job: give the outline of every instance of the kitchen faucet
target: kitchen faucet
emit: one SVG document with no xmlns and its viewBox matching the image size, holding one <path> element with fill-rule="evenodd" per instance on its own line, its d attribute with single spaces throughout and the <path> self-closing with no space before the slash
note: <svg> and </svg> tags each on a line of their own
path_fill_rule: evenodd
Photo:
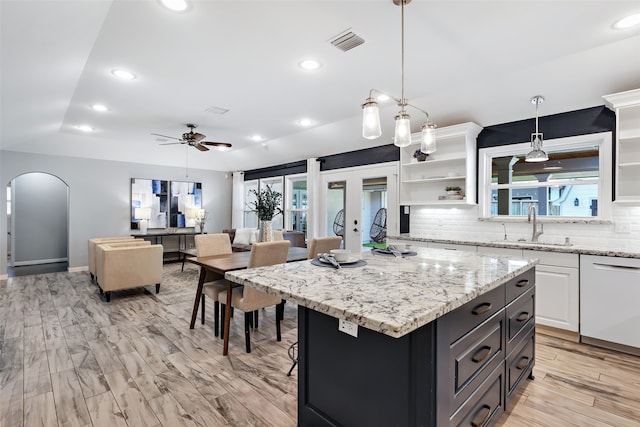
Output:
<svg viewBox="0 0 640 427">
<path fill-rule="evenodd" d="M 529 206 L 528 215 L 528 221 L 531 222 L 532 213 L 533 213 L 532 234 L 531 242 L 538 242 L 538 237 L 543 234 L 543 226 L 542 222 L 540 225 L 540 229 L 538 232 L 537 225 L 537 219 L 536 208 L 533 204 Z"/>
</svg>

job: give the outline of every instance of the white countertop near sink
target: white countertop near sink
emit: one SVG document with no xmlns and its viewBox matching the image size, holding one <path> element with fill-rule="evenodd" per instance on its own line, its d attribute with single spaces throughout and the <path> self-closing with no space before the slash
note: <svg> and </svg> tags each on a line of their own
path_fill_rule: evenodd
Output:
<svg viewBox="0 0 640 427">
<path fill-rule="evenodd" d="M 424 242 L 430 242 L 446 244 L 455 244 L 490 247 L 536 250 L 548 252 L 575 253 L 575 254 L 635 258 L 640 258 L 640 243 L 631 244 L 627 247 L 598 247 L 581 244 L 572 244 L 568 246 L 563 244 L 537 242 L 493 240 L 491 241 L 477 241 L 461 238 L 452 237 L 448 239 L 436 239 L 421 237 L 415 237 L 408 234 L 402 234 L 398 236 L 387 236 L 387 239 Z"/>
</svg>

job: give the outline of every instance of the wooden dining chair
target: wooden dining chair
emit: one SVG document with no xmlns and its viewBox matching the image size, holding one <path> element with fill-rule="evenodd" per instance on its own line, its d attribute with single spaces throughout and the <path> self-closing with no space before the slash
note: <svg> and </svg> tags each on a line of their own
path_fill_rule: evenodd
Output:
<svg viewBox="0 0 640 427">
<path fill-rule="evenodd" d="M 277 307 L 275 313 L 277 341 L 281 341 L 281 334 L 280 321 L 282 317 L 281 312 L 283 308 L 282 300 L 278 297 L 266 293 L 247 286 L 233 288 L 231 299 L 231 307 L 245 312 L 245 336 L 246 352 L 251 353 L 250 334 L 250 326 L 257 327 L 257 310 L 271 306 Z M 286 263 L 290 244 L 288 240 L 277 241 L 254 243 L 252 247 L 249 262 L 247 268 L 252 268 Z M 226 300 L 227 295 L 226 290 L 217 295 L 222 305 Z M 222 316 L 224 316 L 225 309 L 224 304 L 222 310 Z"/>
<path fill-rule="evenodd" d="M 214 301 L 214 334 L 217 338 L 219 334 L 220 315 L 219 300 L 219 294 L 227 289 L 227 283 L 224 277 L 207 270 L 201 297 L 201 323 L 205 324 L 205 295 Z M 232 249 L 229 234 L 225 233 L 220 233 L 216 234 L 198 234 L 194 236 L 197 256 L 209 256 L 227 254 L 232 254 Z"/>
<path fill-rule="evenodd" d="M 342 241 L 342 236 L 330 236 L 328 237 L 324 237 L 316 238 L 312 239 L 310 244 L 309 249 L 308 259 L 313 259 L 317 257 L 319 253 L 328 253 L 332 249 L 339 249 L 341 245 Z"/>
</svg>

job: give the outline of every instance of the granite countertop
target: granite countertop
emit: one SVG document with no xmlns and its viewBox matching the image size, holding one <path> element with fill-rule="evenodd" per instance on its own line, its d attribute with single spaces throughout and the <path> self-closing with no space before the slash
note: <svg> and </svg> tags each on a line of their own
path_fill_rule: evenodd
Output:
<svg viewBox="0 0 640 427">
<path fill-rule="evenodd" d="M 360 257 L 368 263 L 362 267 L 337 269 L 312 265 L 309 260 L 252 269 L 229 272 L 225 275 L 227 279 L 243 285 L 250 286 L 336 318 L 341 318 L 372 330 L 394 337 L 401 337 L 411 332 L 533 267 L 538 261 L 504 256 L 423 248 L 415 248 L 418 255 L 401 258 L 364 252 Z"/>
<path fill-rule="evenodd" d="M 422 242 L 430 242 L 446 244 L 459 244 L 476 246 L 519 249 L 538 250 L 548 252 L 570 253 L 588 255 L 606 256 L 632 258 L 640 258 L 640 246 L 623 248 L 615 247 L 595 247 L 587 245 L 579 245 L 572 244 L 568 245 L 543 243 L 535 243 L 524 241 L 505 241 L 501 240 L 489 241 L 478 241 L 450 238 L 452 239 L 440 239 L 417 237 L 413 237 L 409 235 L 401 235 L 399 236 L 387 236 L 387 239 Z"/>
</svg>

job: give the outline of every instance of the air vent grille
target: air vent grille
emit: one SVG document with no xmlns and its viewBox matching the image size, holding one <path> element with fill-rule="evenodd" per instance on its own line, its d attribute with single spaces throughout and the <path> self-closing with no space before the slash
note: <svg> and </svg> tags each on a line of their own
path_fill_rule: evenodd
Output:
<svg viewBox="0 0 640 427">
<path fill-rule="evenodd" d="M 230 110 L 221 107 L 213 106 L 208 108 L 205 111 L 215 114 L 221 115 L 226 113 Z"/>
<path fill-rule="evenodd" d="M 330 43 L 339 49 L 343 51 L 347 51 L 352 49 L 364 43 L 365 41 L 364 39 L 353 32 L 349 30 L 348 32 L 341 34 L 335 38 L 330 41 Z"/>
</svg>

